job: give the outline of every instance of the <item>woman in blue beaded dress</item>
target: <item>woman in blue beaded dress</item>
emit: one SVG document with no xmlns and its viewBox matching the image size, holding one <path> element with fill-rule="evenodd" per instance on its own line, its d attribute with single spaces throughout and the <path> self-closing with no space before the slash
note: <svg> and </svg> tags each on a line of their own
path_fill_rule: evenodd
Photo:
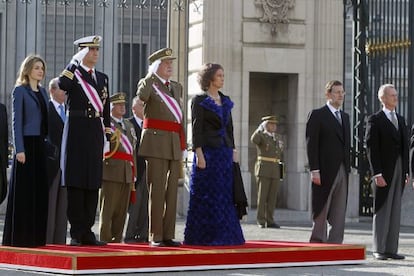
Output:
<svg viewBox="0 0 414 276">
<path fill-rule="evenodd" d="M 192 245 L 207 245 L 211 246 L 230 245 L 241 245 L 245 242 L 240 224 L 233 201 L 233 161 L 237 161 L 237 155 L 234 144 L 233 125 L 231 111 L 234 105 L 230 98 L 219 91 L 224 85 L 224 71 L 222 65 L 209 63 L 204 65 L 199 74 L 199 84 L 204 93 L 195 96 L 192 100 L 191 108 L 192 116 L 192 136 L 193 148 L 195 152 L 190 181 L 190 198 L 183 244 Z"/>
</svg>

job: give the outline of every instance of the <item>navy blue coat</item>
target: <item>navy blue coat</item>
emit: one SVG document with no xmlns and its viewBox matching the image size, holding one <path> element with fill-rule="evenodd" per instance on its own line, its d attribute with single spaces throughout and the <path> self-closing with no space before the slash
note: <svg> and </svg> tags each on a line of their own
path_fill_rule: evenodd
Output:
<svg viewBox="0 0 414 276">
<path fill-rule="evenodd" d="M 13 124 L 14 144 L 16 153 L 25 152 L 23 138 L 25 136 L 37 136 L 41 135 L 41 129 L 42 115 L 39 102 L 37 97 L 31 91 L 30 86 L 24 86 L 23 85 L 15 87 L 12 94 L 13 108 Z M 45 105 L 47 108 L 48 98 L 46 91 L 43 87 L 40 87 L 39 90 L 43 97 L 45 102 Z"/>
<path fill-rule="evenodd" d="M 67 186 L 93 190 L 101 188 L 102 175 L 104 135 L 103 127 L 110 127 L 110 111 L 108 87 L 108 76 L 101 72 L 95 70 L 95 74 L 97 79 L 97 84 L 81 66 L 77 66 L 73 64 L 69 64 L 59 78 L 59 87 L 67 93 L 67 107 L 69 111 L 69 117 L 67 118 L 68 128 L 66 148 L 66 152 L 61 152 L 62 156 L 64 153 L 66 157 L 65 178 L 63 183 Z M 75 72 L 77 68 L 85 80 L 95 88 L 101 100 L 104 104 L 103 114 L 99 117 L 89 117 L 89 115 L 94 113 L 94 109 L 83 89 L 74 75 L 71 79 L 71 73 Z"/>
</svg>

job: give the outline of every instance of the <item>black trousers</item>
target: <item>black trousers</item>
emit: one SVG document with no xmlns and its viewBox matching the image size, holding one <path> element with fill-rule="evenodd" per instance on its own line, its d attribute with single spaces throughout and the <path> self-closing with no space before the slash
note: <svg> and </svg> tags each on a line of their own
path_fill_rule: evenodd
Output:
<svg viewBox="0 0 414 276">
<path fill-rule="evenodd" d="M 87 242 L 91 242 L 96 240 L 95 236 L 91 229 L 95 222 L 96 211 L 98 200 L 98 189 L 94 190 L 91 190 L 74 187 L 67 187 L 68 204 L 67 209 L 67 214 L 70 225 L 70 230 L 71 238 L 83 243 Z"/>
</svg>

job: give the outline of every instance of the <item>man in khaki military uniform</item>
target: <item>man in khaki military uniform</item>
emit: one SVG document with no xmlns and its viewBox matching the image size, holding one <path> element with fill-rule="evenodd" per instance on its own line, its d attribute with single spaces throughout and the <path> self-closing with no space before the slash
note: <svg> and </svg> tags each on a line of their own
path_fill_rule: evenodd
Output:
<svg viewBox="0 0 414 276">
<path fill-rule="evenodd" d="M 111 109 L 111 125 L 112 133 L 110 143 L 110 150 L 105 153 L 105 159 L 103 162 L 103 177 L 102 186 L 100 194 L 100 239 L 107 242 L 121 242 L 131 191 L 135 190 L 134 181 L 136 173 L 135 162 L 135 153 L 136 135 L 133 125 L 127 120 L 122 119 L 126 111 L 125 107 L 126 97 L 125 93 L 120 92 L 115 94 L 110 97 Z"/>
<path fill-rule="evenodd" d="M 274 222 L 273 215 L 276 204 L 277 196 L 281 175 L 281 171 L 280 167 L 283 150 L 282 139 L 276 134 L 277 120 L 275 116 L 267 116 L 262 118 L 262 122 L 257 129 L 251 136 L 251 142 L 255 144 L 257 149 L 257 160 L 255 164 L 255 174 L 258 187 L 257 204 L 257 223 L 260 228 L 280 228 L 280 226 Z"/>
<path fill-rule="evenodd" d="M 147 162 L 147 182 L 149 190 L 149 240 L 151 246 L 180 246 L 179 242 L 174 241 L 175 231 L 177 196 L 178 181 L 181 169 L 182 155 L 186 147 L 184 130 L 182 122 L 183 118 L 180 103 L 180 98 L 182 94 L 182 87 L 179 83 L 169 80 L 173 73 L 172 60 L 176 58 L 172 57 L 172 49 L 165 48 L 157 51 L 149 56 L 149 67 L 147 76 L 139 81 L 138 85 L 137 94 L 144 103 L 144 120 L 139 151 L 139 156 L 144 156 Z"/>
</svg>

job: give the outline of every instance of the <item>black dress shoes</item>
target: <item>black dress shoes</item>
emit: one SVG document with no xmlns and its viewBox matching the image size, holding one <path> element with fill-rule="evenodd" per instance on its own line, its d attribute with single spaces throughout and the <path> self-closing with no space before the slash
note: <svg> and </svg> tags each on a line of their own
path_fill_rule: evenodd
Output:
<svg viewBox="0 0 414 276">
<path fill-rule="evenodd" d="M 182 245 L 180 244 L 182 243 L 171 240 L 166 240 L 162 242 L 163 246 L 168 247 L 178 247 Z"/>
<path fill-rule="evenodd" d="M 107 242 L 102 241 L 98 240 L 94 239 L 96 240 L 84 241 L 83 240 L 82 245 L 88 245 L 99 246 L 103 246 L 107 245 Z"/>
<path fill-rule="evenodd" d="M 69 245 L 72 246 L 80 246 L 81 244 L 79 240 L 75 239 L 72 238 Z"/>
<path fill-rule="evenodd" d="M 375 252 L 374 251 L 373 256 L 376 260 L 387 260 L 388 258 L 388 256 L 386 254 L 382 253 Z"/>
<path fill-rule="evenodd" d="M 278 224 L 274 223 L 270 224 L 269 225 L 268 223 L 267 228 L 272 228 L 279 229 L 280 227 Z"/>
<path fill-rule="evenodd" d="M 401 260 L 405 259 L 405 256 L 394 253 L 385 253 L 385 256 L 391 259 L 397 260 Z"/>
</svg>

